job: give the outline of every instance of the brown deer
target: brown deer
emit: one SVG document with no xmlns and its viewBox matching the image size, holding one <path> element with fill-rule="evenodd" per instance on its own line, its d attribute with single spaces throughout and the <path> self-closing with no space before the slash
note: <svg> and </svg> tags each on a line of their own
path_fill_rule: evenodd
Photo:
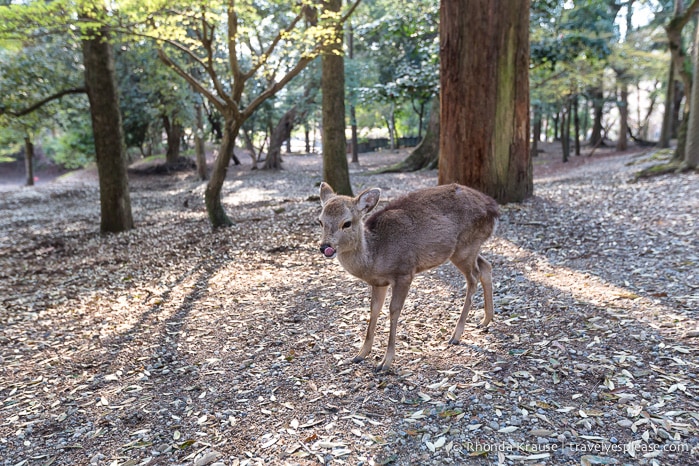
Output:
<svg viewBox="0 0 699 466">
<path fill-rule="evenodd" d="M 484 289 L 484 316 L 479 326 L 487 326 L 493 318 L 492 267 L 479 253 L 481 246 L 492 234 L 499 213 L 496 201 L 486 195 L 465 186 L 453 184 L 417 190 L 393 201 L 363 221 L 363 216 L 377 206 L 381 191 L 377 188 L 365 190 L 355 198 L 336 194 L 328 184 L 321 182 L 320 195 L 322 210 L 319 219 L 323 231 L 320 250 L 327 259 L 337 257 L 341 265 L 351 274 L 367 282 L 371 288 L 370 318 L 364 343 L 353 362 L 361 362 L 371 351 L 378 317 L 386 296 L 388 285 L 393 289 L 390 304 L 390 329 L 387 350 L 376 371 L 389 370 L 395 355 L 396 332 L 398 320 L 412 281 L 415 275 L 451 260 L 465 277 L 467 286 L 466 298 L 461 314 L 449 343 L 458 345 L 479 279 Z"/>
</svg>

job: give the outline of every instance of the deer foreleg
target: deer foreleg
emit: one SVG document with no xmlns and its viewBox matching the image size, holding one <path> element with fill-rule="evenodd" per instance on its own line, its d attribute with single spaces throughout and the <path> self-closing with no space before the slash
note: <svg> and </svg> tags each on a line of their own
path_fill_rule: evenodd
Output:
<svg viewBox="0 0 699 466">
<path fill-rule="evenodd" d="M 383 306 L 387 290 L 387 286 L 378 287 L 376 286 L 371 286 L 371 293 L 370 316 L 369 322 L 364 342 L 361 349 L 358 354 L 351 360 L 356 363 L 362 361 L 370 352 L 372 348 L 378 317 Z"/>
<path fill-rule="evenodd" d="M 395 356 L 395 349 L 397 329 L 398 320 L 406 298 L 408 293 L 412 277 L 407 277 L 395 282 L 392 287 L 392 295 L 389 307 L 390 321 L 390 326 L 388 343 L 386 352 L 383 359 L 376 368 L 377 371 L 387 371 L 390 367 Z"/>
</svg>

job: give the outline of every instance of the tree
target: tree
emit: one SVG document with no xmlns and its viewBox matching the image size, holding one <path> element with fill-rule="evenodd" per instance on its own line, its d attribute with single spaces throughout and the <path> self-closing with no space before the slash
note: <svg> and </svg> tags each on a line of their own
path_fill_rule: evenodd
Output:
<svg viewBox="0 0 699 466">
<path fill-rule="evenodd" d="M 322 108 L 323 178 L 333 189 L 336 193 L 352 196 L 346 152 L 345 119 L 344 90 L 345 83 L 344 72 L 344 59 L 342 53 L 342 32 L 339 25 L 334 30 L 332 36 L 325 45 L 321 58 L 322 75 L 321 79 L 322 99 Z M 337 14 L 341 8 L 342 0 L 327 0 L 326 5 L 326 12 Z"/>
<path fill-rule="evenodd" d="M 665 27 L 668 39 L 669 47 L 674 68 L 682 83 L 687 100 L 691 101 L 692 86 L 691 65 L 687 67 L 687 55 L 683 46 L 682 39 L 682 32 L 684 28 L 691 19 L 694 13 L 699 7 L 699 0 L 693 0 L 691 4 L 682 13 L 679 0 L 676 3 L 675 15 Z M 682 121 L 682 126 L 679 131 L 677 147 L 674 158 L 678 160 L 684 159 L 684 154 L 688 117 L 689 105 L 685 105 L 685 115 Z"/>
<path fill-rule="evenodd" d="M 457 182 L 470 186 L 490 195 L 500 202 L 520 201 L 530 196 L 533 190 L 532 165 L 529 149 L 529 83 L 528 79 L 529 59 L 529 0 L 509 2 L 442 0 L 440 10 L 440 36 L 441 120 L 439 178 L 439 184 Z"/>
<path fill-rule="evenodd" d="M 210 221 L 213 227 L 232 225 L 221 203 L 221 192 L 233 152 L 235 140 L 243 124 L 263 102 L 273 96 L 310 63 L 340 24 L 344 23 L 359 2 L 353 4 L 344 15 L 322 15 L 316 20 L 316 11 L 307 3 L 294 4 L 280 3 L 260 4 L 253 8 L 239 7 L 233 0 L 221 3 L 185 3 L 182 16 L 172 18 L 171 11 L 159 12 L 164 25 L 171 25 L 174 21 L 182 23 L 175 28 L 146 31 L 163 45 L 157 50 L 161 60 L 183 78 L 209 101 L 223 117 L 223 138 L 205 192 L 205 202 Z M 256 76 L 265 76 L 266 86 L 254 94 L 245 95 L 246 84 Z M 225 19 L 225 38 L 218 35 L 217 28 L 221 14 Z M 177 60 L 172 54 L 173 50 L 188 56 L 188 64 Z M 153 24 L 150 12 L 145 12 L 144 24 Z M 228 50 L 219 49 L 217 40 L 223 41 Z M 198 79 L 193 67 L 205 78 Z M 302 28 L 304 18 L 308 27 Z"/>
<path fill-rule="evenodd" d="M 126 158 L 122 125 L 119 107 L 112 49 L 107 27 L 94 25 L 87 28 L 82 40 L 83 50 L 83 61 L 85 68 L 85 83 L 90 104 L 91 115 L 100 188 L 101 232 L 120 232 L 131 229 L 134 225 L 132 216 L 126 168 Z M 92 20 L 86 16 L 81 17 L 88 25 Z"/>
<path fill-rule="evenodd" d="M 696 169 L 699 165 L 699 55 L 698 51 L 699 43 L 699 26 L 695 30 L 695 36 L 694 47 L 695 53 L 692 80 L 692 90 L 689 103 L 689 116 L 686 145 L 684 153 L 684 158 L 681 165 L 681 169 Z"/>
<path fill-rule="evenodd" d="M 428 125 L 424 137 L 416 148 L 402 161 L 394 165 L 381 170 L 382 173 L 405 172 L 409 172 L 429 168 L 437 168 L 439 157 L 440 133 L 440 99 L 438 94 L 433 99 L 431 104 Z"/>
<path fill-rule="evenodd" d="M 16 139 L 13 145 L 23 140 L 26 174 L 26 183 L 29 187 L 34 184 L 34 138 L 51 125 L 52 120 L 59 112 L 60 106 L 69 96 L 86 94 L 82 74 L 78 72 L 77 65 L 74 59 L 76 49 L 61 38 L 51 37 L 44 37 L 33 41 L 27 41 L 17 50 L 8 49 L 0 51 L 0 126 L 6 133 L 7 139 Z"/>
</svg>

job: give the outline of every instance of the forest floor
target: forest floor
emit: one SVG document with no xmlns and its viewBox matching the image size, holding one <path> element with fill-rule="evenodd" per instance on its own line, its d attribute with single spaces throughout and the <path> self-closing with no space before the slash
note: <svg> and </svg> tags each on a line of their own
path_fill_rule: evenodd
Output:
<svg viewBox="0 0 699 466">
<path fill-rule="evenodd" d="M 389 374 L 373 371 L 386 346 L 386 310 L 380 318 L 373 354 L 359 365 L 349 362 L 362 342 L 368 318 L 368 289 L 318 251 L 320 156 L 287 154 L 282 172 L 251 171 L 249 163 L 230 168 L 222 199 L 235 226 L 211 231 L 203 205 L 204 186 L 191 171 L 162 176 L 131 175 L 130 184 L 136 229 L 119 235 L 99 234 L 99 194 L 94 172 L 67 175 L 32 188 L 6 186 L 0 193 L 0 465 L 170 465 L 347 464 L 351 465 L 498 464 L 699 464 L 699 175 L 693 173 L 665 175 L 633 182 L 634 173 L 658 157 L 641 149 L 619 154 L 605 149 L 561 163 L 553 145 L 535 159 L 535 196 L 521 204 L 505 205 L 497 232 L 483 249 L 494 268 L 495 319 L 486 330 L 475 329 L 483 309 L 480 289 L 460 345 L 446 345 L 464 300 L 463 278 L 451 263 L 417 276 L 401 316 L 396 359 Z M 375 175 L 372 170 L 399 161 L 406 152 L 380 152 L 360 155 L 361 166 L 350 168 L 354 190 L 377 185 L 387 200 L 412 189 L 436 184 L 436 171 Z"/>
</svg>

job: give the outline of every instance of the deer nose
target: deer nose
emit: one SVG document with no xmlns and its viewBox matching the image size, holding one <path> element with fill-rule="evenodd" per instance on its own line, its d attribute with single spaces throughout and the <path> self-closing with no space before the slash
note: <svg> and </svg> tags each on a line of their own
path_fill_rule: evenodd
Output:
<svg viewBox="0 0 699 466">
<path fill-rule="evenodd" d="M 320 247 L 320 251 L 322 252 L 324 256 L 329 258 L 334 256 L 335 252 L 336 252 L 334 248 L 333 248 L 328 244 L 322 244 Z"/>
</svg>

